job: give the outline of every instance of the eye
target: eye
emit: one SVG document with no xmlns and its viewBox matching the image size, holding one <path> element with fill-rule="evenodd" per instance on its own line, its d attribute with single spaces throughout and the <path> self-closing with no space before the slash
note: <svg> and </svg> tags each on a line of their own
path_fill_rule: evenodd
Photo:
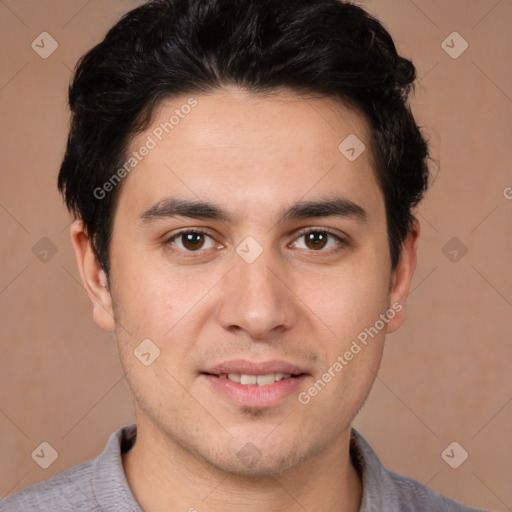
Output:
<svg viewBox="0 0 512 512">
<path fill-rule="evenodd" d="M 199 252 L 202 250 L 210 249 L 214 246 L 212 237 L 202 231 L 188 230 L 177 233 L 167 240 L 167 244 L 173 245 L 182 251 L 193 252 Z"/>
<path fill-rule="evenodd" d="M 311 250 L 316 252 L 336 252 L 336 246 L 339 250 L 347 243 L 339 236 L 325 229 L 308 229 L 300 232 L 297 240 L 304 239 L 303 243 L 294 242 L 293 244 L 295 248 Z M 328 251 L 334 247 L 335 251 Z"/>
<path fill-rule="evenodd" d="M 299 232 L 299 237 L 292 244 L 293 248 L 309 250 L 315 252 L 322 252 L 329 253 L 338 251 L 349 244 L 338 235 L 328 230 L 318 229 L 306 229 Z M 216 246 L 212 237 L 206 233 L 199 230 L 189 229 L 176 233 L 167 240 L 166 244 L 170 245 L 183 252 L 190 253 L 196 253 L 210 249 Z M 303 243 L 297 241 L 303 239 Z"/>
</svg>

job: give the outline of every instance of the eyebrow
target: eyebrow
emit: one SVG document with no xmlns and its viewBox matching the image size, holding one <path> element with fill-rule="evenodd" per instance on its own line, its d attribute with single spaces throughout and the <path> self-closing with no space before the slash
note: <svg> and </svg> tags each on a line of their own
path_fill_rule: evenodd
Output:
<svg viewBox="0 0 512 512">
<path fill-rule="evenodd" d="M 349 218 L 361 223 L 366 223 L 368 219 L 367 212 L 359 205 L 345 198 L 335 197 L 312 201 L 301 201 L 280 211 L 276 219 L 276 223 L 311 218 L 334 217 Z M 185 217 L 203 220 L 213 220 L 225 222 L 233 221 L 231 215 L 221 207 L 206 201 L 195 201 L 172 198 L 165 198 L 143 212 L 139 217 L 143 225 L 148 225 L 159 219 L 163 219 L 179 217 Z"/>
</svg>

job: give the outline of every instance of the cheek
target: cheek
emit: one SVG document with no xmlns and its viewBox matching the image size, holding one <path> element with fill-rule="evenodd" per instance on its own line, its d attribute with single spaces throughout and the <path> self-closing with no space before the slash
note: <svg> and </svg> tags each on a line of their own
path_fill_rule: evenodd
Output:
<svg viewBox="0 0 512 512">
<path fill-rule="evenodd" d="M 141 334 L 148 337 L 155 336 L 162 331 L 170 312 L 174 311 L 173 298 L 175 296 L 161 280 L 156 279 L 143 264 L 135 265 L 130 262 L 119 262 L 117 268 L 116 300 L 118 304 L 118 321 L 135 336 Z"/>
<path fill-rule="evenodd" d="M 173 353 L 179 349 L 185 351 L 189 345 L 193 343 L 193 333 L 186 337 L 185 332 L 203 324 L 199 322 L 189 320 L 204 310 L 208 293 L 219 279 L 219 275 L 208 272 L 191 271 L 169 266 L 163 259 L 155 257 L 153 261 L 142 252 L 136 257 L 118 258 L 113 266 L 117 273 L 112 277 L 115 283 L 116 319 L 121 340 L 126 344 L 128 337 L 132 338 L 130 344 L 135 344 L 146 338 L 150 338 L 163 350 L 167 351 L 172 347 Z M 176 343 L 178 337 L 180 342 Z"/>
<path fill-rule="evenodd" d="M 349 337 L 355 337 L 361 331 L 373 325 L 382 313 L 386 311 L 388 303 L 389 274 L 381 264 L 371 260 L 365 261 L 361 259 L 357 264 L 348 263 L 315 278 L 298 287 L 298 296 L 303 297 L 305 302 L 315 316 L 333 331 L 332 335 L 345 340 Z"/>
<path fill-rule="evenodd" d="M 349 406 L 355 408 L 350 412 L 355 414 L 359 405 L 364 401 L 375 378 L 384 347 L 385 325 L 380 319 L 382 314 L 386 314 L 388 306 L 388 296 L 389 274 L 385 265 L 373 256 L 348 262 L 327 275 L 316 279 L 316 286 L 304 287 L 299 293 L 304 297 L 308 297 L 307 305 L 313 313 L 309 316 L 316 326 L 318 348 L 322 353 L 321 359 L 324 366 L 319 372 L 329 381 L 329 392 L 319 394 L 318 406 L 327 408 L 332 407 L 332 401 L 345 408 Z"/>
</svg>

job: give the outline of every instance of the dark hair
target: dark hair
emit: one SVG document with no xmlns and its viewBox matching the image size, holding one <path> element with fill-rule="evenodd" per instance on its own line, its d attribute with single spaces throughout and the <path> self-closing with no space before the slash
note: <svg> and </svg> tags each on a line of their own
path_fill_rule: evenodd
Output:
<svg viewBox="0 0 512 512">
<path fill-rule="evenodd" d="M 163 99 L 182 94 L 210 92 L 232 84 L 254 93 L 270 92 L 282 88 L 290 88 L 298 93 L 337 98 L 363 115 L 369 123 L 371 134 L 371 152 L 378 182 L 384 195 L 392 270 L 396 268 L 402 243 L 411 229 L 414 217 L 411 211 L 421 199 L 428 186 L 428 146 L 415 121 L 407 101 L 416 75 L 412 62 L 398 55 L 391 36 L 378 21 L 356 5 L 336 0 L 153 0 L 127 13 L 107 34 L 104 40 L 81 58 L 69 91 L 69 101 L 72 114 L 71 126 L 65 155 L 58 178 L 58 187 L 63 194 L 68 208 L 83 221 L 101 266 L 109 277 L 109 252 L 115 203 L 122 186 L 98 200 L 94 191 L 106 183 L 123 164 L 131 138 L 149 126 L 155 109 Z"/>
</svg>

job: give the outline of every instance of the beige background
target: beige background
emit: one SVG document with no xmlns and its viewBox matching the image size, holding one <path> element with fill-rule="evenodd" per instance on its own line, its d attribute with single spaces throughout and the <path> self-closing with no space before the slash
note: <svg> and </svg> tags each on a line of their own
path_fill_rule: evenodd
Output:
<svg viewBox="0 0 512 512">
<path fill-rule="evenodd" d="M 491 511 L 512 511 L 511 460 L 512 381 L 510 374 L 512 351 L 510 321 L 512 310 L 512 198 L 511 146 L 512 122 L 512 2 L 508 0 L 376 0 L 360 2 L 386 24 L 402 53 L 413 59 L 418 68 L 419 81 L 413 108 L 433 145 L 435 182 L 419 212 L 422 228 L 418 266 L 408 304 L 406 325 L 389 338 L 378 380 L 356 424 L 389 468 L 412 477 L 453 498 Z M 92 323 L 90 303 L 81 284 L 68 235 L 69 218 L 55 187 L 67 133 L 66 91 L 76 59 L 99 40 L 120 15 L 138 3 L 130 0 L 5 0 L 0 3 L 1 62 L 0 69 L 0 228 L 0 312 L 1 316 L 0 399 L 0 497 L 96 456 L 115 427 L 133 421 L 131 398 L 117 358 L 114 338 Z M 60 455 L 50 469 L 40 469 L 30 454 L 43 441 L 49 442 Z M 48 59 L 42 59 L 30 46 L 42 31 L 50 32 L 60 46 Z M 455 440 L 470 454 L 458 469 L 451 469 L 440 456 L 442 451 Z M 457 60 L 447 55 L 441 43 L 456 30 L 470 45 Z M 51 240 L 58 252 L 44 264 L 31 250 L 43 236 Z M 454 236 L 468 251 L 457 263 L 449 260 L 442 250 Z"/>
</svg>

